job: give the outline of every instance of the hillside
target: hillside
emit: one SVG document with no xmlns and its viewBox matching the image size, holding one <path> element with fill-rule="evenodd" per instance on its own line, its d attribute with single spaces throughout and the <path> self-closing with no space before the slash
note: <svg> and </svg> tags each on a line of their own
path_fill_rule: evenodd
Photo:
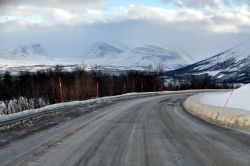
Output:
<svg viewBox="0 0 250 166">
<path fill-rule="evenodd" d="M 250 81 L 250 41 L 246 41 L 230 49 L 224 51 L 216 55 L 201 61 L 176 70 L 173 70 L 166 73 L 167 76 L 176 76 L 183 77 L 189 75 L 200 75 L 207 74 L 221 81 L 237 82 L 246 83 Z"/>
</svg>

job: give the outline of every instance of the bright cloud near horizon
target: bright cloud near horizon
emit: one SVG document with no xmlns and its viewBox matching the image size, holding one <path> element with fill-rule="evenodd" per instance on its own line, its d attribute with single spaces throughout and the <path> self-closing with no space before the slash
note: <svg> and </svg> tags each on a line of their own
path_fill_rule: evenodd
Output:
<svg viewBox="0 0 250 166">
<path fill-rule="evenodd" d="M 249 39 L 250 31 L 250 4 L 248 0 L 133 0 L 62 0 L 45 0 L 41 1 L 27 0 L 0 0 L 0 39 L 1 47 L 8 47 L 36 42 L 40 43 L 53 54 L 63 56 L 82 56 L 87 45 L 97 41 L 102 41 L 115 44 L 118 43 L 124 43 L 131 46 L 146 43 L 163 45 L 173 48 L 184 50 L 196 59 L 200 59 L 211 56 L 222 51 Z"/>
</svg>

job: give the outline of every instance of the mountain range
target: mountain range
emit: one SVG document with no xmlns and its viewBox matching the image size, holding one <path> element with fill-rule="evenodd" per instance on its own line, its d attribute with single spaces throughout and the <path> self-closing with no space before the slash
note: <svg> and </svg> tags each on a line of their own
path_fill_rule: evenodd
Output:
<svg viewBox="0 0 250 166">
<path fill-rule="evenodd" d="M 66 58 L 54 57 L 52 56 L 38 43 L 26 46 L 20 46 L 16 48 L 5 50 L 0 50 L 0 70 L 9 70 L 13 71 L 18 70 L 31 70 L 33 71 L 37 69 L 46 68 L 58 64 L 68 67 L 69 66 L 73 68 L 83 62 L 86 64 L 88 69 L 92 66 L 98 66 L 103 69 L 108 70 L 119 70 L 119 71 L 132 69 L 137 70 L 142 70 L 150 66 L 155 67 L 160 64 L 167 70 L 180 68 L 192 63 L 193 59 L 189 55 L 182 51 L 176 50 L 161 46 L 157 45 L 151 45 L 147 44 L 134 47 L 122 46 L 115 46 L 107 43 L 101 42 L 96 42 L 81 56 L 77 56 L 65 59 Z"/>
<path fill-rule="evenodd" d="M 27 46 L 20 46 L 15 48 L 0 50 L 0 72 L 2 71 L 8 70 L 12 72 L 16 72 L 22 70 L 27 70 L 34 71 L 51 67 L 57 64 L 63 65 L 67 69 L 71 69 L 82 64 L 82 62 L 87 65 L 87 69 L 89 69 L 93 66 L 98 66 L 99 69 L 114 73 L 132 69 L 135 70 L 142 70 L 150 66 L 154 68 L 161 64 L 165 68 L 167 78 L 175 76 L 182 77 L 187 77 L 191 75 L 202 75 L 207 74 L 221 81 L 234 82 L 250 82 L 250 41 L 246 41 L 234 47 L 221 52 L 218 54 L 198 62 L 194 62 L 193 58 L 182 50 L 172 49 L 163 46 L 150 44 L 137 45 L 132 47 L 125 45 L 114 45 L 102 42 L 96 42 L 80 56 L 71 57 L 67 59 L 53 56 L 49 53 L 38 42 Z"/>
</svg>

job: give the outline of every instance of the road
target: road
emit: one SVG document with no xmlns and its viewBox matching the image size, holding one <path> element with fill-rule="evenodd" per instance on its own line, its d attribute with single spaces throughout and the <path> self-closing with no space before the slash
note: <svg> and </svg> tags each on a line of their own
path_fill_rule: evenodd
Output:
<svg viewBox="0 0 250 166">
<path fill-rule="evenodd" d="M 95 166 L 99 165 L 128 166 L 158 165 L 162 166 L 166 165 L 201 166 L 223 165 L 230 166 L 250 165 L 250 136 L 241 132 L 212 125 L 196 118 L 189 114 L 182 108 L 181 103 L 189 94 L 179 94 L 141 98 L 119 102 L 109 105 L 86 114 L 67 120 L 45 129 L 28 134 L 10 143 L 0 147 L 0 157 L 1 165 L 34 165 L 59 166 L 84 165 Z M 25 133 L 25 129 L 17 129 L 16 134 L 21 132 Z M 12 134 L 13 138 L 16 135 Z"/>
</svg>

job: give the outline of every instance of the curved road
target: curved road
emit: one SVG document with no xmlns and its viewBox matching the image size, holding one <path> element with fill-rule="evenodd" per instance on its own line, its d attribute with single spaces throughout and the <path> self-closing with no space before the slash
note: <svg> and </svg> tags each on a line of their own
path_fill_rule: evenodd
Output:
<svg viewBox="0 0 250 166">
<path fill-rule="evenodd" d="M 11 132 L 13 137 L 19 135 L 18 139 L 0 147 L 0 157 L 1 165 L 36 165 L 57 166 L 84 165 L 95 166 L 99 165 L 128 166 L 157 165 L 161 166 L 165 165 L 169 166 L 173 165 L 194 166 L 198 165 L 202 166 L 223 165 L 231 166 L 250 165 L 250 136 L 234 130 L 222 128 L 202 121 L 192 116 L 183 110 L 181 103 L 189 94 L 180 94 L 140 98 L 126 101 L 121 101 L 103 108 L 98 108 L 94 111 L 59 123 L 56 125 L 28 134 L 25 132 L 25 128 L 19 129 Z"/>
</svg>

